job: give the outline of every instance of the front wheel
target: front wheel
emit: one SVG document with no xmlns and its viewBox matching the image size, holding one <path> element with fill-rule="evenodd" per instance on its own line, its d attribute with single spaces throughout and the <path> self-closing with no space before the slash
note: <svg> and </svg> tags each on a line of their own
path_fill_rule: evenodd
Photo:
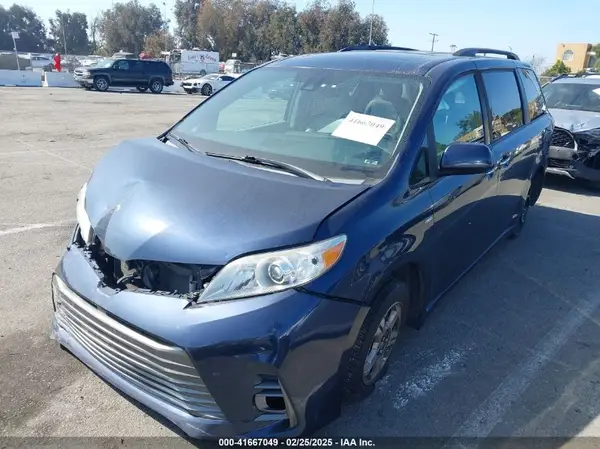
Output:
<svg viewBox="0 0 600 449">
<path fill-rule="evenodd" d="M 212 88 L 209 84 L 205 84 L 202 88 L 201 91 L 202 95 L 206 96 L 210 96 L 212 93 Z"/>
<path fill-rule="evenodd" d="M 95 88 L 99 91 L 103 92 L 107 90 L 108 90 L 110 84 L 107 78 L 103 76 L 99 76 L 95 78 L 94 79 L 93 84 Z"/>
<path fill-rule="evenodd" d="M 522 207 L 517 219 L 518 221 L 512 229 L 509 234 L 509 238 L 513 239 L 521 235 L 523 229 L 526 223 L 529 211 L 532 203 L 530 194 L 523 203 Z"/>
<path fill-rule="evenodd" d="M 372 392 L 376 383 L 385 375 L 389 366 L 389 360 L 401 329 L 407 317 L 410 297 L 408 286 L 402 282 L 393 282 L 383 288 L 373 303 L 350 353 L 342 372 L 344 385 L 344 400 L 351 400 L 361 399 Z"/>
</svg>

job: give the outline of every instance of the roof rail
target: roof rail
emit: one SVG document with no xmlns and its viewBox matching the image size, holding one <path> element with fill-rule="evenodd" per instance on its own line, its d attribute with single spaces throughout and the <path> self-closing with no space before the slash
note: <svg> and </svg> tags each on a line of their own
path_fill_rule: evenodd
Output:
<svg viewBox="0 0 600 449">
<path fill-rule="evenodd" d="M 339 52 L 353 51 L 364 50 L 386 50 L 407 51 L 419 51 L 413 48 L 401 47 L 389 46 L 367 45 L 357 45 L 355 46 L 351 46 L 340 49 Z"/>
<path fill-rule="evenodd" d="M 521 59 L 514 53 L 509 51 L 492 49 L 488 48 L 465 48 L 457 51 L 452 55 L 457 56 L 463 56 L 474 57 L 481 54 L 493 54 L 506 56 L 508 59 L 518 61 Z"/>
</svg>

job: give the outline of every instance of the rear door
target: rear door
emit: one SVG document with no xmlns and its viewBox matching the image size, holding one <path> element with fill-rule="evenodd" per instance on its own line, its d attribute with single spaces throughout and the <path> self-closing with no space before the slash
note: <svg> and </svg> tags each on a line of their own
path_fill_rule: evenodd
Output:
<svg viewBox="0 0 600 449">
<path fill-rule="evenodd" d="M 496 165 L 498 184 L 496 206 L 492 212 L 494 218 L 493 225 L 498 236 L 509 228 L 521 210 L 523 197 L 527 192 L 533 167 L 535 162 L 536 150 L 540 148 L 541 142 L 537 133 L 525 122 L 529 120 L 520 81 L 515 70 L 507 69 L 500 70 L 490 70 L 482 72 L 482 77 L 488 102 L 488 108 L 489 125 L 491 132 L 491 145 Z"/>
<path fill-rule="evenodd" d="M 130 78 L 131 82 L 138 86 L 143 86 L 148 84 L 148 81 L 145 69 L 145 65 L 142 61 L 138 60 L 131 60 L 130 63 Z"/>
<path fill-rule="evenodd" d="M 435 258 L 434 291 L 436 297 L 452 285 L 465 271 L 469 269 L 494 242 L 496 238 L 490 210 L 493 210 L 498 181 L 494 171 L 485 174 L 444 176 L 436 180 L 430 187 L 430 193 L 434 202 L 433 211 L 435 223 L 434 228 L 439 251 Z M 428 137 L 428 147 L 435 152 L 435 167 L 439 167 L 444 150 L 453 142 L 480 142 L 484 144 L 487 140 L 484 125 L 485 113 L 481 81 L 477 73 L 470 73 L 455 80 L 445 91 L 432 121 Z"/>
</svg>

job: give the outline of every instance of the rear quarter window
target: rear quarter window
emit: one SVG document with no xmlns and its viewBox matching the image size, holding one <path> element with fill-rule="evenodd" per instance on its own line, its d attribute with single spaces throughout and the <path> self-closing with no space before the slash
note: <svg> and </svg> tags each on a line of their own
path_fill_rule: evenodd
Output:
<svg viewBox="0 0 600 449">
<path fill-rule="evenodd" d="M 524 69 L 519 69 L 524 88 L 530 120 L 532 120 L 544 114 L 545 110 L 545 102 L 539 82 L 536 75 L 532 70 Z"/>
<path fill-rule="evenodd" d="M 488 99 L 491 112 L 492 126 L 492 140 L 497 140 L 517 129 L 523 125 L 523 113 L 519 89 L 514 71 L 511 70 L 483 71 L 482 76 Z"/>
</svg>

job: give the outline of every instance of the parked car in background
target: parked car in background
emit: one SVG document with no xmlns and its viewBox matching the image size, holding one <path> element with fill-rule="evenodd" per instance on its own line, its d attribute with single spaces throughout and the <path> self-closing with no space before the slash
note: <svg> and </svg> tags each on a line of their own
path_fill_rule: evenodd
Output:
<svg viewBox="0 0 600 449">
<path fill-rule="evenodd" d="M 30 60 L 31 68 L 34 69 L 42 69 L 46 71 L 50 71 L 54 68 L 54 64 L 52 58 L 48 56 L 31 54 L 27 56 Z"/>
<path fill-rule="evenodd" d="M 548 173 L 565 176 L 570 178 L 583 180 L 591 187 L 600 189 L 600 79 L 590 76 L 582 77 L 562 77 L 544 86 L 543 90 L 547 105 L 555 121 L 556 126 L 552 137 L 552 142 L 549 150 Z"/>
<path fill-rule="evenodd" d="M 512 53 L 487 49 L 465 49 L 451 55 L 388 47 L 358 46 L 334 53 L 312 54 L 272 61 L 244 75 L 157 137 L 125 141 L 103 157 L 80 192 L 76 207 L 77 225 L 52 278 L 53 332 L 56 340 L 116 388 L 165 417 L 195 438 L 234 436 L 287 437 L 309 434 L 339 415 L 343 401 L 365 397 L 384 375 L 404 323 L 419 328 L 438 300 L 504 236 L 518 236 L 542 189 L 553 123 L 533 69 Z M 286 98 L 269 99 L 266 90 L 293 83 Z M 507 57 L 479 57 L 480 52 Z"/>
<path fill-rule="evenodd" d="M 199 93 L 198 92 L 205 96 L 209 96 L 226 86 L 235 79 L 233 76 L 220 74 L 212 74 L 201 77 L 187 77 L 181 84 L 181 86 L 187 94 Z"/>
<path fill-rule="evenodd" d="M 112 87 L 126 87 L 137 88 L 140 92 L 144 92 L 149 89 L 153 93 L 162 93 L 164 86 L 170 86 L 174 84 L 171 68 L 163 61 L 131 59 L 114 59 L 110 58 L 102 61 L 93 67 L 81 68 L 76 69 L 74 73 L 74 79 L 83 87 L 87 89 L 95 89 L 99 91 L 105 91 Z"/>
</svg>

